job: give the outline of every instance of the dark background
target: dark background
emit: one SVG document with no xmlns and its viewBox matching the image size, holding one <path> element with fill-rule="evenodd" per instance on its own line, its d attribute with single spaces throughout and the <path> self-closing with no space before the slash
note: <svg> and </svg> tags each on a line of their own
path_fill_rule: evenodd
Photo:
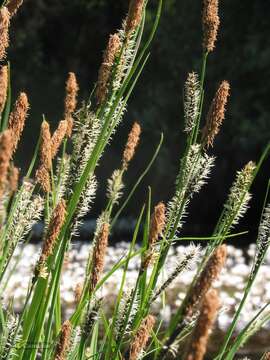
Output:
<svg viewBox="0 0 270 360">
<path fill-rule="evenodd" d="M 27 91 L 31 104 L 31 111 L 25 131 L 25 136 L 18 155 L 17 163 L 25 168 L 30 159 L 44 113 L 54 127 L 62 117 L 65 80 L 69 70 L 77 74 L 80 85 L 80 100 L 87 98 L 97 77 L 98 69 L 109 34 L 119 28 L 128 8 L 127 0 L 25 0 L 19 12 L 12 21 L 10 47 L 8 57 L 12 65 L 12 79 L 13 101 L 20 90 Z M 269 139 L 270 85 L 268 81 L 270 74 L 270 52 L 269 29 L 270 1 L 248 1 L 220 0 L 221 27 L 215 51 L 209 58 L 207 67 L 205 113 L 220 81 L 226 78 L 231 84 L 231 96 L 224 125 L 212 151 L 217 157 L 216 166 L 208 185 L 194 200 L 190 208 L 190 215 L 184 230 L 185 235 L 208 235 L 216 222 L 236 171 L 251 159 L 257 161 Z M 184 144 L 183 125 L 182 88 L 188 71 L 200 70 L 201 48 L 201 0 L 165 0 L 164 8 L 159 29 L 151 48 L 151 57 L 130 101 L 127 115 L 112 143 L 105 153 L 98 171 L 100 185 L 96 204 L 90 216 L 95 217 L 103 208 L 105 197 L 105 180 L 119 164 L 126 136 L 134 120 L 138 120 L 143 128 L 142 142 L 125 181 L 128 190 L 147 163 L 159 139 L 160 132 L 164 132 L 165 141 L 159 157 L 146 180 L 137 193 L 126 212 L 126 216 L 135 217 L 146 196 L 147 185 L 151 184 L 154 202 L 161 200 L 167 201 L 173 193 L 173 185 Z M 253 241 L 268 178 L 269 162 L 267 162 L 253 187 L 254 198 L 247 216 L 240 226 L 241 230 L 249 228 L 252 233 L 236 242 L 243 245 Z M 147 31 L 149 31 L 157 4 L 157 0 L 151 0 L 147 16 Z"/>
</svg>

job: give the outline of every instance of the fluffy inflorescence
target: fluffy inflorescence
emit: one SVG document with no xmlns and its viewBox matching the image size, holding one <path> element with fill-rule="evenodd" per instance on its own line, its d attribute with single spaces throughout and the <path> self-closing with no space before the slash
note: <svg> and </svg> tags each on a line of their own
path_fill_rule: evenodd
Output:
<svg viewBox="0 0 270 360">
<path fill-rule="evenodd" d="M 17 12 L 20 6 L 22 5 L 23 1 L 24 0 L 9 0 L 7 6 L 8 10 L 10 14 L 10 16 L 14 16 Z"/>
<path fill-rule="evenodd" d="M 185 311 L 184 312 L 184 316 L 192 316 L 196 308 L 202 299 L 211 287 L 213 283 L 219 276 L 225 264 L 227 256 L 227 250 L 226 245 L 220 245 L 214 252 L 209 259 L 207 263 L 187 296 L 186 303 Z"/>
<path fill-rule="evenodd" d="M 9 127 L 12 131 L 13 143 L 13 153 L 16 150 L 24 127 L 29 108 L 29 104 L 27 96 L 24 92 L 21 92 L 18 97 L 18 98 L 15 103 L 14 108 L 9 117 Z"/>
<path fill-rule="evenodd" d="M 58 342 L 57 345 L 55 353 L 55 360 L 65 360 L 66 358 L 67 352 L 69 348 L 70 344 L 70 340 L 72 331 L 72 326 L 71 324 L 68 320 L 64 322 L 62 326 L 61 331 L 60 337 Z"/>
<path fill-rule="evenodd" d="M 94 290 L 99 280 L 104 268 L 106 251 L 107 251 L 108 242 L 109 230 L 109 224 L 105 222 L 106 223 L 102 224 L 98 235 L 97 236 L 96 243 L 93 250 L 93 256 L 92 269 L 90 283 L 90 290 Z"/>
<path fill-rule="evenodd" d="M 103 103 L 107 95 L 108 91 L 108 83 L 111 75 L 111 71 L 116 57 L 119 52 L 121 45 L 121 41 L 117 33 L 112 35 L 110 35 L 108 44 L 103 56 L 103 61 L 100 68 L 99 73 L 96 92 L 97 103 L 99 104 Z"/>
<path fill-rule="evenodd" d="M 50 255 L 52 255 L 55 244 L 58 237 L 60 233 L 62 227 L 64 223 L 66 212 L 66 204 L 64 200 L 61 200 L 57 205 L 54 210 L 48 228 L 43 247 L 41 256 L 41 260 L 43 261 L 47 259 Z"/>
<path fill-rule="evenodd" d="M 10 14 L 8 10 L 4 5 L 0 10 L 0 61 L 5 58 L 6 54 L 6 50 L 9 44 L 9 32 L 10 18 Z"/>
<path fill-rule="evenodd" d="M 130 2 L 128 15 L 127 18 L 126 25 L 126 29 L 127 33 L 129 33 L 135 30 L 141 22 L 143 13 L 144 4 L 144 0 L 131 0 Z"/>
<path fill-rule="evenodd" d="M 202 360 L 206 352 L 208 339 L 212 328 L 214 324 L 220 305 L 218 294 L 215 290 L 210 290 L 205 296 L 203 300 L 198 319 L 192 334 L 190 343 L 186 354 L 184 358 L 186 360 Z"/>
<path fill-rule="evenodd" d="M 140 125 L 136 122 L 135 122 L 129 134 L 127 142 L 124 150 L 122 162 L 124 170 L 125 169 L 127 169 L 129 163 L 132 159 L 134 157 L 135 151 L 138 145 L 140 139 L 141 129 Z"/>
<path fill-rule="evenodd" d="M 12 139 L 12 132 L 9 130 L 5 130 L 0 136 L 0 196 L 2 196 L 7 184 L 7 179 L 8 171 L 12 154 L 12 144 L 13 146 Z"/>
<path fill-rule="evenodd" d="M 203 9 L 202 19 L 203 29 L 203 48 L 205 52 L 210 52 L 214 50 L 215 44 L 217 37 L 218 30 L 220 22 L 218 12 L 218 0 L 204 0 Z"/>
<path fill-rule="evenodd" d="M 4 109 L 6 101 L 7 96 L 8 84 L 8 67 L 6 66 L 2 66 L 0 69 L 0 115 Z"/>
<path fill-rule="evenodd" d="M 193 129 L 195 127 L 197 118 L 199 114 L 200 106 L 200 86 L 198 76 L 198 74 L 194 72 L 190 73 L 189 72 L 184 88 L 184 110 L 185 124 L 184 131 L 188 133 L 190 133 Z"/>
<path fill-rule="evenodd" d="M 67 122 L 67 126 L 66 133 L 68 137 L 71 137 L 73 126 L 73 118 L 72 116 L 76 108 L 77 104 L 77 99 L 79 88 L 77 81 L 76 76 L 73 72 L 68 73 L 68 78 L 66 82 L 66 89 L 65 108 L 64 117 Z"/>
<path fill-rule="evenodd" d="M 129 360 L 137 360 L 139 356 L 144 349 L 147 344 L 149 338 L 152 330 L 155 324 L 155 319 L 152 315 L 148 315 L 142 322 L 139 328 L 136 333 L 133 341 L 132 342 L 130 346 L 129 356 Z"/>
<path fill-rule="evenodd" d="M 202 132 L 202 141 L 207 147 L 212 146 L 215 138 L 219 131 L 225 116 L 226 105 L 228 100 L 230 87 L 229 83 L 223 80 L 219 87 L 211 104 L 206 120 L 206 124 Z"/>
</svg>

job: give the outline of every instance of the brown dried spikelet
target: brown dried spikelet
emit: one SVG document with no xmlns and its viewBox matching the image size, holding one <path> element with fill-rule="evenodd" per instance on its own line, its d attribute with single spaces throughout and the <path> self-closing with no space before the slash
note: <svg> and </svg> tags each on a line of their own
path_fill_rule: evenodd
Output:
<svg viewBox="0 0 270 360">
<path fill-rule="evenodd" d="M 24 92 L 21 92 L 18 97 L 18 98 L 15 103 L 14 108 L 9 117 L 9 124 L 8 128 L 12 130 L 13 142 L 13 153 L 17 149 L 18 143 L 21 137 L 22 132 L 24 127 L 29 107 L 29 104 L 27 96 Z"/>
<path fill-rule="evenodd" d="M 220 245 L 214 252 L 209 259 L 207 263 L 202 271 L 199 276 L 194 285 L 191 289 L 186 300 L 186 306 L 184 312 L 184 316 L 192 316 L 197 307 L 200 303 L 202 299 L 211 287 L 213 283 L 220 275 L 221 271 L 225 264 L 227 256 L 227 249 L 226 245 Z"/>
<path fill-rule="evenodd" d="M 203 31 L 203 47 L 204 51 L 209 53 L 210 52 L 214 50 L 216 40 L 220 21 L 218 13 L 218 0 L 204 0 L 203 7 L 202 19 Z"/>
<path fill-rule="evenodd" d="M 270 360 L 270 352 L 268 352 L 264 355 L 263 360 Z"/>
<path fill-rule="evenodd" d="M 83 290 L 83 285 L 81 283 L 77 283 L 77 284 L 74 291 L 75 300 L 76 304 L 78 304 L 81 298 Z"/>
<path fill-rule="evenodd" d="M 7 8 L 8 7 L 3 6 L 0 10 L 0 61 L 4 59 L 6 55 L 6 50 L 9 44 L 9 32 L 10 18 L 10 14 Z"/>
<path fill-rule="evenodd" d="M 68 128 L 68 120 L 62 120 L 61 122 L 60 120 L 58 127 L 53 134 L 51 140 L 51 155 L 52 159 L 55 157 L 67 132 Z"/>
<path fill-rule="evenodd" d="M 219 131 L 225 116 L 226 105 L 228 100 L 230 88 L 229 82 L 223 80 L 219 87 L 211 104 L 206 120 L 206 124 L 202 132 L 202 142 L 206 144 L 207 147 L 212 146 L 215 138 Z"/>
<path fill-rule="evenodd" d="M 127 33 L 129 33 L 135 30 L 136 30 L 137 26 L 141 23 L 143 13 L 144 5 L 144 0 L 131 0 L 130 3 L 129 8 L 126 25 L 126 29 Z"/>
<path fill-rule="evenodd" d="M 93 251 L 93 259 L 90 283 L 90 289 L 92 292 L 95 288 L 99 280 L 104 268 L 105 263 L 105 259 L 108 243 L 109 229 L 109 225 L 108 223 L 104 223 L 101 227 L 101 229 L 98 235 Z"/>
<path fill-rule="evenodd" d="M 68 321 L 70 320 L 66 320 L 63 324 L 61 328 L 61 331 L 59 340 L 57 344 L 54 360 L 65 360 L 66 358 L 66 356 L 70 346 L 70 341 L 72 330 L 72 324 Z"/>
<path fill-rule="evenodd" d="M 55 244 L 65 220 L 66 212 L 66 205 L 65 200 L 62 199 L 57 205 L 54 210 L 49 224 L 47 232 L 42 250 L 41 256 L 41 260 L 44 261 L 51 255 L 52 255 Z"/>
<path fill-rule="evenodd" d="M 136 148 L 138 145 L 140 139 L 141 129 L 140 125 L 136 122 L 135 122 L 128 136 L 128 138 L 124 151 L 122 160 L 123 168 L 126 169 L 127 169 L 129 163 L 132 159 L 134 156 Z"/>
<path fill-rule="evenodd" d="M 8 184 L 9 190 L 12 194 L 13 193 L 17 190 L 18 186 L 19 176 L 19 169 L 17 167 L 13 166 L 12 165 L 9 171 L 8 178 Z"/>
<path fill-rule="evenodd" d="M 10 16 L 14 16 L 17 12 L 20 6 L 22 5 L 23 1 L 24 0 L 9 0 L 8 4 L 7 5 L 8 10 L 10 14 Z"/>
<path fill-rule="evenodd" d="M 192 333 L 191 338 L 184 360 L 203 360 L 204 356 L 206 352 L 208 339 L 213 326 L 216 319 L 217 314 L 220 304 L 219 297 L 217 291 L 213 290 L 209 290 L 205 297 L 204 297 L 199 316 L 194 329 Z"/>
<path fill-rule="evenodd" d="M 148 315 L 142 322 L 140 326 L 135 335 L 134 339 L 131 344 L 130 347 L 129 356 L 129 360 L 136 360 L 141 352 L 142 351 L 143 351 L 146 346 L 150 336 L 152 330 L 155 324 L 155 319 L 152 315 Z"/>
<path fill-rule="evenodd" d="M 52 153 L 51 138 L 50 127 L 48 122 L 44 120 L 42 123 L 41 128 L 41 134 L 40 157 L 40 165 L 37 171 L 36 172 L 36 179 L 38 183 L 40 183 L 41 186 L 44 192 L 48 193 L 49 192 L 51 188 L 50 183 L 50 170 L 52 166 Z"/>
<path fill-rule="evenodd" d="M 0 136 L 0 197 L 2 196 L 4 191 L 5 191 L 7 184 L 8 169 L 9 169 L 10 162 L 12 155 L 12 132 L 9 130 L 5 130 Z"/>
<path fill-rule="evenodd" d="M 8 67 L 6 66 L 2 66 L 0 69 L 0 113 L 2 113 L 4 109 L 7 97 L 8 83 Z"/>
<path fill-rule="evenodd" d="M 68 126 L 67 127 L 67 137 L 71 137 L 73 126 L 73 120 L 72 115 L 76 108 L 77 104 L 77 97 L 79 89 L 75 73 L 71 72 L 69 72 L 67 81 L 66 82 L 66 89 L 65 108 L 64 117 L 67 122 Z"/>
<path fill-rule="evenodd" d="M 108 44 L 103 56 L 103 61 L 99 70 L 99 72 L 96 93 L 96 97 L 98 105 L 99 105 L 104 102 L 105 99 L 108 91 L 108 83 L 110 78 L 112 66 L 113 66 L 115 59 L 120 49 L 121 45 L 121 41 L 117 33 L 116 34 L 110 35 Z"/>
</svg>

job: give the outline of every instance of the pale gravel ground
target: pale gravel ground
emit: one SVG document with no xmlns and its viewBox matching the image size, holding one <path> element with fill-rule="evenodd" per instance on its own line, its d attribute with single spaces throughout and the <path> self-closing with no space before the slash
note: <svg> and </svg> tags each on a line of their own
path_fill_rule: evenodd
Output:
<svg viewBox="0 0 270 360">
<path fill-rule="evenodd" d="M 223 306 L 218 318 L 218 326 L 221 330 L 225 330 L 230 322 L 233 313 L 242 296 L 242 294 L 245 284 L 245 280 L 249 273 L 251 264 L 244 256 L 243 251 L 228 245 L 228 256 L 226 268 L 222 273 L 220 279 L 215 285 L 220 291 L 221 299 Z M 21 249 L 17 249 L 15 259 L 23 250 L 23 255 L 18 264 L 16 272 L 9 279 L 7 288 L 5 289 L 3 297 L 6 304 L 13 298 L 16 310 L 20 310 L 24 299 L 31 276 L 31 272 L 35 266 L 39 253 L 39 246 L 30 244 Z M 89 245 L 83 244 L 79 246 L 74 245 L 70 252 L 69 259 L 65 267 L 61 283 L 61 293 L 63 305 L 67 316 L 71 314 L 74 307 L 74 291 L 76 284 L 81 283 L 84 278 L 84 270 L 89 250 Z M 265 263 L 261 268 L 259 274 L 241 318 L 238 327 L 242 328 L 255 314 L 264 304 L 270 301 L 270 253 L 268 253 Z M 191 283 L 194 270 L 190 270 L 180 275 L 169 288 L 167 292 L 167 300 L 168 304 L 160 311 L 161 304 L 159 300 L 154 305 L 153 311 L 160 312 L 165 321 L 170 318 L 173 310 L 180 305 L 182 299 L 183 299 L 186 287 Z M 122 273 L 122 270 L 117 270 L 100 291 L 100 295 L 104 297 L 105 301 L 108 305 L 112 304 L 117 294 Z M 125 243 L 120 243 L 113 247 L 109 247 L 106 262 L 106 272 L 124 255 L 127 254 L 128 245 Z M 167 263 L 170 264 L 163 273 L 165 279 L 177 258 L 183 254 L 185 248 L 181 246 L 171 249 Z M 138 259 L 134 258 L 130 261 L 127 279 L 128 286 L 132 286 L 136 280 L 138 265 Z M 254 254 L 255 246 L 251 245 L 247 252 L 251 260 Z"/>
</svg>

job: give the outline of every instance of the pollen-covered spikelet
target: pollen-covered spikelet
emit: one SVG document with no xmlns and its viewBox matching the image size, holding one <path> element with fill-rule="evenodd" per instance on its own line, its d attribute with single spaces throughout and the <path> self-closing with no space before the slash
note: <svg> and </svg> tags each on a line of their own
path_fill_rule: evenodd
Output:
<svg viewBox="0 0 270 360">
<path fill-rule="evenodd" d="M 100 68 L 98 78 L 96 93 L 97 103 L 100 104 L 105 100 L 108 90 L 108 83 L 110 78 L 112 67 L 114 63 L 116 57 L 120 49 L 121 43 L 120 39 L 117 33 L 116 34 L 110 35 L 108 44 L 103 56 L 103 61 Z"/>
<path fill-rule="evenodd" d="M 0 115 L 4 109 L 6 101 L 7 96 L 8 84 L 8 67 L 6 66 L 2 66 L 0 69 Z"/>
<path fill-rule="evenodd" d="M 51 157 L 52 159 L 55 157 L 68 130 L 68 120 L 62 120 L 61 122 L 60 120 L 58 127 L 53 134 L 51 140 Z"/>
<path fill-rule="evenodd" d="M 18 143 L 20 139 L 25 123 L 29 107 L 29 104 L 27 96 L 24 92 L 21 92 L 18 97 L 14 106 L 14 108 L 9 117 L 9 130 L 10 128 L 12 132 L 13 142 L 13 153 L 17 149 Z"/>
<path fill-rule="evenodd" d="M 55 353 L 55 355 L 54 359 L 57 360 L 65 360 L 66 358 L 66 356 L 70 346 L 70 342 L 72 330 L 72 326 L 70 322 L 67 319 L 63 324 L 61 328 L 61 331 L 59 341 L 58 341 Z"/>
<path fill-rule="evenodd" d="M 36 179 L 38 183 L 42 186 L 42 188 L 46 193 L 50 191 L 50 171 L 52 164 L 52 153 L 51 138 L 50 127 L 48 122 L 44 120 L 42 123 L 41 128 L 41 134 L 40 157 L 40 165 L 37 171 L 36 172 Z"/>
<path fill-rule="evenodd" d="M 10 16 L 14 16 L 17 12 L 20 6 L 22 5 L 23 1 L 24 0 L 9 0 L 7 6 L 8 10 L 10 14 Z"/>
<path fill-rule="evenodd" d="M 7 184 L 7 180 L 8 170 L 10 162 L 10 160 L 12 156 L 12 134 L 10 130 L 5 130 L 0 136 L 0 196 L 2 196 Z"/>
<path fill-rule="evenodd" d="M 154 252 L 154 248 L 159 236 L 161 235 L 165 226 L 166 218 L 166 208 L 163 202 L 160 202 L 155 208 L 151 218 L 150 229 L 149 234 L 148 249 L 144 257 L 143 264 L 143 269 L 147 268 L 152 261 L 154 257 L 155 253 Z"/>
<path fill-rule="evenodd" d="M 136 30 L 137 26 L 140 25 L 142 18 L 144 6 L 144 0 L 130 0 L 129 10 L 126 23 L 126 29 L 127 33 L 129 33 L 135 30 Z"/>
<path fill-rule="evenodd" d="M 73 120 L 72 116 L 76 108 L 77 104 L 77 97 L 79 89 L 75 73 L 71 72 L 69 72 L 67 81 L 66 82 L 66 89 L 65 108 L 64 117 L 67 122 L 67 129 L 66 133 L 68 137 L 71 137 L 73 126 Z"/>
<path fill-rule="evenodd" d="M 93 251 L 93 255 L 92 266 L 90 282 L 90 291 L 94 290 L 98 282 L 99 281 L 104 268 L 105 262 L 105 258 L 108 244 L 109 228 L 109 224 L 105 222 L 106 223 L 102 224 L 99 232 L 97 236 L 95 245 Z"/>
<path fill-rule="evenodd" d="M 81 283 L 77 283 L 75 288 L 74 291 L 74 296 L 76 304 L 78 304 L 81 298 L 83 290 L 83 284 Z"/>
<path fill-rule="evenodd" d="M 10 18 L 10 14 L 7 8 L 8 7 L 3 6 L 0 10 L 0 61 L 4 58 L 6 54 L 6 50 L 9 44 L 9 32 Z"/>
<path fill-rule="evenodd" d="M 198 305 L 202 299 L 211 287 L 213 283 L 219 276 L 225 264 L 227 256 L 227 250 L 226 245 L 220 245 L 214 252 L 209 259 L 207 263 L 202 271 L 199 275 L 198 278 L 193 286 L 190 290 L 185 301 L 186 305 L 184 311 L 184 316 L 192 316 Z"/>
<path fill-rule="evenodd" d="M 148 315 L 142 322 L 139 328 L 136 333 L 134 338 L 130 346 L 129 355 L 129 360 L 137 360 L 138 358 L 145 348 L 150 337 L 151 332 L 155 324 L 155 319 L 152 315 Z"/>
<path fill-rule="evenodd" d="M 10 192 L 13 193 L 17 190 L 18 186 L 19 174 L 19 169 L 17 167 L 13 166 L 11 166 L 9 170 L 8 177 L 8 187 Z"/>
<path fill-rule="evenodd" d="M 203 9 L 202 19 L 203 29 L 203 48 L 205 52 L 209 52 L 213 51 L 217 37 L 217 34 L 220 22 L 218 12 L 218 0 L 204 0 Z"/>
<path fill-rule="evenodd" d="M 230 87 L 229 83 L 226 81 L 222 81 L 211 104 L 206 120 L 206 124 L 202 132 L 202 141 L 207 147 L 212 146 L 215 138 L 218 133 L 223 121 L 225 117 L 226 104 L 228 100 Z"/>
<path fill-rule="evenodd" d="M 66 210 L 66 204 L 64 200 L 62 199 L 57 205 L 54 210 L 50 221 L 43 246 L 41 255 L 40 262 L 44 262 L 51 255 L 52 255 L 55 244 L 65 220 Z"/>
<path fill-rule="evenodd" d="M 206 352 L 208 339 L 213 326 L 216 319 L 217 314 L 220 304 L 218 293 L 214 290 L 210 290 L 205 296 L 202 303 L 199 316 L 194 329 L 192 333 L 191 338 L 184 360 L 202 360 Z"/>
<path fill-rule="evenodd" d="M 141 128 L 139 124 L 136 122 L 135 122 L 129 134 L 128 138 L 124 151 L 122 160 L 123 168 L 126 169 L 127 169 L 129 163 L 132 159 L 134 156 L 136 148 L 139 142 L 141 132 Z"/>
</svg>

